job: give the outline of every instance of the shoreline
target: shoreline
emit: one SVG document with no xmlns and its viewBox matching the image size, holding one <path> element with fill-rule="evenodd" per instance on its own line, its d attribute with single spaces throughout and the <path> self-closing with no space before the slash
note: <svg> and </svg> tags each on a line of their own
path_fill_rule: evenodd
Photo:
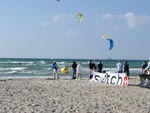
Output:
<svg viewBox="0 0 150 113">
<path fill-rule="evenodd" d="M 32 75 L 26 76 L 22 75 L 24 76 L 20 75 L 12 75 L 14 76 L 10 75 L 12 76 L 0 76 L 0 80 L 3 79 L 49 79 L 47 78 L 53 79 L 53 75 L 48 75 L 40 76 L 42 75 L 36 76 Z M 59 78 L 62 79 L 70 79 L 73 77 L 70 75 L 59 75 Z M 138 77 L 138 75 L 131 75 L 130 74 L 129 79 L 132 79 Z M 84 76 L 80 77 L 86 79 L 87 78 L 88 80 L 89 76 L 88 74 L 87 76 Z"/>
</svg>

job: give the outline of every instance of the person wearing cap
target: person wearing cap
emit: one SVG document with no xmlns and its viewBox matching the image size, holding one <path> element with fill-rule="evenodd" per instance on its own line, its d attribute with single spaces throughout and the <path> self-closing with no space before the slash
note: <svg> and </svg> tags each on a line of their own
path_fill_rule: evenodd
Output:
<svg viewBox="0 0 150 113">
<path fill-rule="evenodd" d="M 53 73 L 54 80 L 55 79 L 59 79 L 57 71 L 57 64 L 55 60 L 52 65 Z"/>
</svg>

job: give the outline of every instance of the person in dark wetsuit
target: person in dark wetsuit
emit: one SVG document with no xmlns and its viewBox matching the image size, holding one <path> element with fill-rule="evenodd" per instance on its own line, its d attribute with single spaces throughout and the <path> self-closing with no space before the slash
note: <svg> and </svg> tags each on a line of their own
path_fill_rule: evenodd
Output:
<svg viewBox="0 0 150 113">
<path fill-rule="evenodd" d="M 103 65 L 100 60 L 99 63 L 97 67 L 98 67 L 98 72 L 102 73 L 100 72 L 102 72 Z"/>
<path fill-rule="evenodd" d="M 77 65 L 75 61 L 74 60 L 72 65 L 73 73 L 72 79 L 76 79 L 76 69 Z"/>
<path fill-rule="evenodd" d="M 124 67 L 124 71 L 129 78 L 129 65 L 127 61 L 125 61 Z"/>
<path fill-rule="evenodd" d="M 93 75 L 92 74 L 94 67 L 94 62 L 93 64 L 92 60 L 90 60 L 89 65 L 90 74 L 89 79 L 92 79 Z"/>
<path fill-rule="evenodd" d="M 90 60 L 89 65 L 90 75 L 92 73 L 93 69 L 93 64 L 92 60 Z"/>
</svg>

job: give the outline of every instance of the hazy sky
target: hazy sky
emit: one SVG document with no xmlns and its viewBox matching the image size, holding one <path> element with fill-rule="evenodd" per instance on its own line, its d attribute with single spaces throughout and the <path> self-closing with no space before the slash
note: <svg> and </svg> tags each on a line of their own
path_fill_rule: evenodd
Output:
<svg viewBox="0 0 150 113">
<path fill-rule="evenodd" d="M 105 59 L 109 57 L 117 59 L 148 59 L 150 55 L 150 0 L 60 0 L 59 2 L 55 0 L 0 0 L 0 57 L 39 58 L 80 58 Z M 114 42 L 114 48 L 111 50 L 109 50 L 109 42 L 105 39 L 101 38 L 104 33 L 108 33 Z M 81 13 L 85 16 L 81 23 L 78 23 L 77 13 Z"/>
</svg>

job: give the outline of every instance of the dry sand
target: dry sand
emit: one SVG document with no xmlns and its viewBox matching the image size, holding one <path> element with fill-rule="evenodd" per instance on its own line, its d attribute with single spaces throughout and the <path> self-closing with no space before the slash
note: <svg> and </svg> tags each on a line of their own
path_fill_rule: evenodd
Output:
<svg viewBox="0 0 150 113">
<path fill-rule="evenodd" d="M 39 79 L 0 79 L 0 113 L 54 113 L 52 112 L 59 113 L 150 113 L 150 89 L 142 88 L 136 85 L 140 83 L 139 78 L 133 78 L 129 80 L 129 86 L 125 87 L 113 85 L 109 85 L 92 82 L 90 82 L 86 79 L 77 81 L 78 80 L 67 80 L 63 79 L 55 80 Z"/>
</svg>

